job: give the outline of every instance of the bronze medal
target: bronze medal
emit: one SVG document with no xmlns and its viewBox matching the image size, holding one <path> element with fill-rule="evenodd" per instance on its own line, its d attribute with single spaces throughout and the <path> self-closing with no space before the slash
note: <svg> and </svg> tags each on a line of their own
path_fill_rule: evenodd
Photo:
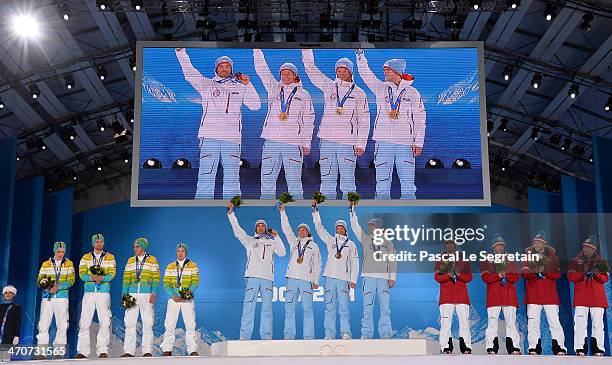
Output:
<svg viewBox="0 0 612 365">
<path fill-rule="evenodd" d="M 335 256 L 337 259 L 341 259 L 342 258 L 342 254 L 339 252 L 338 253 L 337 252 Z"/>
<path fill-rule="evenodd" d="M 302 264 L 304 260 L 303 257 L 302 258 L 301 256 L 297 258 L 297 262 L 298 264 Z"/>
<path fill-rule="evenodd" d="M 282 121 L 286 121 L 288 118 L 288 113 L 286 112 L 281 112 L 279 115 L 279 119 Z"/>
<path fill-rule="evenodd" d="M 398 119 L 399 115 L 399 111 L 397 110 L 391 110 L 388 114 L 391 119 Z"/>
<path fill-rule="evenodd" d="M 344 108 L 342 107 L 337 107 L 337 109 L 336 114 L 339 115 L 343 115 L 344 113 Z"/>
</svg>

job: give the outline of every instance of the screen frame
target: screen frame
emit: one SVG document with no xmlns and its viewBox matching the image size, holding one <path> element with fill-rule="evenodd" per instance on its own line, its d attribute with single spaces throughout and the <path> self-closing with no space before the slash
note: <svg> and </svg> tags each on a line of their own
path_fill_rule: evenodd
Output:
<svg viewBox="0 0 612 365">
<path fill-rule="evenodd" d="M 425 199 L 407 200 L 393 199 L 385 200 L 363 199 L 359 201 L 359 205 L 375 206 L 491 206 L 490 178 L 488 146 L 484 54 L 484 45 L 483 41 L 430 42 L 408 43 L 378 42 L 373 43 L 361 42 L 255 42 L 247 43 L 225 42 L 183 41 L 136 41 L 136 66 L 138 71 L 135 76 L 134 99 L 134 123 L 131 188 L 130 207 L 178 207 L 223 206 L 228 203 L 222 199 L 190 200 L 141 200 L 138 196 L 140 161 L 140 134 L 142 90 L 143 48 L 228 48 L 251 49 L 255 48 L 264 49 L 300 49 L 304 48 L 319 49 L 387 49 L 410 48 L 477 48 L 478 81 L 479 87 L 481 150 L 483 199 Z M 246 206 L 268 206 L 276 204 L 277 200 L 265 199 L 243 199 Z M 334 206 L 346 206 L 347 202 L 343 200 L 331 200 L 326 200 L 325 205 Z M 307 206 L 311 205 L 312 199 L 295 200 L 294 205 Z"/>
</svg>

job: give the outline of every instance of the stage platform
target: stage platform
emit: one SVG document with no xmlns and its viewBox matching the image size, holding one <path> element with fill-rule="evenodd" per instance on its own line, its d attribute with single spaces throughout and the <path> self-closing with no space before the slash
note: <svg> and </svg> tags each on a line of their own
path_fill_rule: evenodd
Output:
<svg viewBox="0 0 612 365">
<path fill-rule="evenodd" d="M 120 358 L 71 360 L 25 361 L 29 364 L 52 365 L 76 365 L 85 363 L 89 365 L 165 365 L 170 363 L 174 365 L 284 365 L 383 365 L 413 364 L 426 365 L 464 365 L 468 363 L 472 365 L 523 365 L 599 365 L 610 364 L 610 357 L 589 357 L 581 358 L 574 356 L 559 357 L 550 355 L 546 356 L 532 356 L 524 355 L 520 356 L 500 355 L 424 355 L 402 356 L 353 356 L 349 355 L 339 356 L 310 356 L 246 357 L 242 356 L 234 357 L 213 356 L 189 357 Z"/>
<path fill-rule="evenodd" d="M 291 340 L 247 341 L 226 341 L 212 344 L 211 355 L 216 356 L 271 356 L 275 357 L 282 356 L 364 356 L 389 355 L 393 356 L 410 355 L 422 355 L 435 354 L 439 352 L 439 346 L 436 342 L 425 339 L 400 339 L 382 340 L 378 339 L 362 340 L 356 339 L 352 340 Z"/>
</svg>

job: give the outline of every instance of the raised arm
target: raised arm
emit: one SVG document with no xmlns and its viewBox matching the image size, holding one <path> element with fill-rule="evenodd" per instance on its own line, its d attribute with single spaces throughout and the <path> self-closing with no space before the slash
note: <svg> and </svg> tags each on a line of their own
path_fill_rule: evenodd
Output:
<svg viewBox="0 0 612 365">
<path fill-rule="evenodd" d="M 325 243 L 329 251 L 331 246 L 333 246 L 334 240 L 334 236 L 330 235 L 329 233 L 322 224 L 320 216 L 318 210 L 314 210 L 316 211 L 313 211 L 313 220 L 315 228 L 316 231 L 318 235 Z"/>
<path fill-rule="evenodd" d="M 253 49 L 253 54 L 254 60 L 255 70 L 257 74 L 260 78 L 270 98 L 274 90 L 274 87 L 277 83 L 277 81 L 272 74 L 266 61 L 263 52 L 259 49 Z"/>
<path fill-rule="evenodd" d="M 193 66 L 187 53 L 185 48 L 177 48 L 175 51 L 178 60 L 184 75 L 186 81 L 187 81 L 191 84 L 193 88 L 201 94 L 205 93 L 205 88 L 206 84 L 211 82 L 211 80 L 205 77 Z"/>
<path fill-rule="evenodd" d="M 302 147 L 309 149 L 311 148 L 311 144 L 315 118 L 315 111 L 309 93 L 304 92 L 304 96 L 305 100 L 302 102 L 303 108 L 301 115 L 302 122 L 304 130 L 303 142 Z"/>
<path fill-rule="evenodd" d="M 333 80 L 327 77 L 324 73 L 319 70 L 315 64 L 313 50 L 311 49 L 302 49 L 302 59 L 305 69 L 305 71 L 308 77 L 314 85 L 316 87 L 321 90 L 325 89 L 326 84 L 333 83 Z"/>
<path fill-rule="evenodd" d="M 245 246 L 249 244 L 250 243 L 250 239 L 251 237 L 246 234 L 246 233 L 240 226 L 234 212 L 233 211 L 229 212 L 228 212 L 227 216 L 232 228 L 234 234 L 237 239 Z"/>
<path fill-rule="evenodd" d="M 367 143 L 370 130 L 370 115 L 369 106 L 366 94 L 363 91 L 359 93 L 359 99 L 356 106 L 358 116 L 357 133 L 357 143 L 356 147 L 365 150 Z"/>
<path fill-rule="evenodd" d="M 297 238 L 290 224 L 285 210 L 283 206 L 282 210 L 281 211 L 279 207 L 281 219 L 281 226 L 282 230 L 286 237 L 288 241 L 291 253 L 294 249 L 297 242 Z"/>
<path fill-rule="evenodd" d="M 424 143 L 425 134 L 426 126 L 426 113 L 424 105 L 422 98 L 420 94 L 417 90 L 413 88 L 414 91 L 411 97 L 411 108 L 412 118 L 414 125 L 415 137 L 415 141 L 414 143 L 416 146 L 423 147 Z"/>
<path fill-rule="evenodd" d="M 360 76 L 363 80 L 366 85 L 372 92 L 376 92 L 376 90 L 384 84 L 381 80 L 379 80 L 369 67 L 365 55 L 362 50 L 357 50 L 356 55 L 357 60 L 356 60 L 358 72 Z M 363 52 L 360 54 L 357 52 Z"/>
<path fill-rule="evenodd" d="M 355 208 L 353 205 L 349 211 L 351 228 L 353 232 L 358 239 L 362 244 L 363 247 L 365 242 L 367 238 L 358 221 L 358 218 L 356 214 Z"/>
<path fill-rule="evenodd" d="M 260 97 L 255 88 L 252 82 L 248 82 L 245 86 L 245 90 L 243 98 L 243 104 L 247 106 L 251 110 L 255 111 L 260 109 L 261 105 L 261 101 Z"/>
</svg>

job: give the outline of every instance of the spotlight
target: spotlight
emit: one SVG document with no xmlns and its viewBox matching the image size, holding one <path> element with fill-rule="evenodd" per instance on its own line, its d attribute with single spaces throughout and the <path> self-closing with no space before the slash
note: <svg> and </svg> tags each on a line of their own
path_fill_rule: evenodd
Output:
<svg viewBox="0 0 612 365">
<path fill-rule="evenodd" d="M 550 1 L 548 3 L 547 1 L 546 7 L 544 13 L 545 19 L 548 21 L 550 21 L 555 17 L 556 13 L 556 5 L 554 2 Z"/>
<path fill-rule="evenodd" d="M 25 14 L 15 16 L 12 20 L 12 26 L 13 32 L 22 37 L 27 38 L 33 38 L 39 36 L 40 30 L 38 20 L 31 15 Z"/>
<path fill-rule="evenodd" d="M 489 120 L 487 120 L 487 134 L 490 138 L 490 134 L 493 128 L 493 121 Z"/>
<path fill-rule="evenodd" d="M 107 71 L 104 65 L 97 67 L 97 74 L 100 79 L 101 80 L 105 80 L 105 79 L 107 76 Z"/>
<path fill-rule="evenodd" d="M 20 157 L 17 153 L 16 156 L 16 161 L 20 161 Z"/>
<path fill-rule="evenodd" d="M 533 127 L 532 129 L 530 138 L 536 141 L 539 139 L 539 135 L 540 129 L 537 127 Z"/>
<path fill-rule="evenodd" d="M 96 123 L 96 125 L 98 129 L 100 132 L 104 132 L 106 128 L 106 124 L 102 119 L 98 119 Z"/>
<path fill-rule="evenodd" d="M 115 142 L 116 143 L 120 143 L 128 140 L 130 138 L 128 138 L 131 134 L 131 132 L 122 126 L 120 122 L 116 119 L 115 119 L 111 125 L 112 130 L 113 129 L 114 133 L 113 138 Z"/>
<path fill-rule="evenodd" d="M 571 99 L 575 99 L 578 97 L 579 93 L 579 86 L 576 84 L 572 84 L 569 89 L 568 91 L 568 95 Z"/>
<path fill-rule="evenodd" d="M 501 120 L 500 129 L 502 129 L 506 133 L 508 128 L 507 128 L 509 121 L 508 119 L 504 118 Z"/>
<path fill-rule="evenodd" d="M 122 158 L 125 164 L 128 164 L 130 160 L 130 157 L 128 153 L 126 152 L 125 151 L 122 155 Z"/>
<path fill-rule="evenodd" d="M 510 164 L 509 160 L 507 159 L 503 159 L 502 162 L 502 166 L 501 170 L 505 172 L 505 171 L 509 170 Z"/>
<path fill-rule="evenodd" d="M 561 141 L 561 135 L 558 133 L 554 133 L 556 134 L 551 135 L 550 139 L 550 143 L 554 144 L 555 145 L 559 145 Z"/>
<path fill-rule="evenodd" d="M 40 95 L 40 90 L 36 84 L 33 84 L 29 86 L 29 90 L 31 95 L 33 99 L 37 99 Z"/>
<path fill-rule="evenodd" d="M 589 157 L 589 162 L 592 163 L 594 162 L 593 154 L 592 153 Z"/>
<path fill-rule="evenodd" d="M 504 80 L 508 81 L 512 76 L 513 70 L 513 69 L 512 65 L 507 65 L 504 70 L 503 74 Z"/>
<path fill-rule="evenodd" d="M 72 15 L 70 10 L 68 6 L 67 5 L 62 3 L 62 4 L 59 5 L 59 11 L 65 21 L 68 21 Z"/>
<path fill-rule="evenodd" d="M 161 162 L 157 159 L 153 158 L 148 158 L 143 165 L 143 168 L 146 169 L 160 169 L 163 167 L 162 166 Z"/>
<path fill-rule="evenodd" d="M 75 82 L 73 76 L 69 74 L 64 77 L 65 83 L 66 88 L 70 90 L 71 89 L 75 86 Z"/>
<path fill-rule="evenodd" d="M 133 111 L 127 111 L 125 117 L 126 115 L 126 119 L 130 121 L 130 123 L 134 124 L 134 115 Z"/>
<path fill-rule="evenodd" d="M 591 27 L 591 21 L 594 19 L 593 14 L 589 13 L 585 13 L 583 16 L 582 21 L 579 26 L 581 27 L 579 28 L 586 32 L 590 31 Z"/>
<path fill-rule="evenodd" d="M 571 145 L 571 139 L 566 137 L 561 147 L 561 150 L 566 151 L 564 150 L 569 150 L 569 149 Z"/>
<path fill-rule="evenodd" d="M 443 163 L 440 159 L 436 158 L 432 158 L 428 160 L 425 166 L 425 168 L 430 169 L 442 169 L 444 168 L 444 164 Z"/>
<path fill-rule="evenodd" d="M 482 0 L 470 0 L 470 4 L 471 6 L 474 10 L 478 10 L 482 5 Z"/>
<path fill-rule="evenodd" d="M 520 5 L 521 1 L 519 0 L 507 0 L 507 8 L 514 10 L 518 8 Z"/>
<path fill-rule="evenodd" d="M 612 106 L 612 96 L 609 96 L 607 103 L 604 106 L 604 110 L 609 112 Z M 0 110 L 3 106 L 1 99 L 0 100 Z"/>
<path fill-rule="evenodd" d="M 134 9 L 138 11 L 142 10 L 143 6 L 143 0 L 131 0 L 131 5 Z"/>
<path fill-rule="evenodd" d="M 97 170 L 98 171 L 102 171 L 103 169 L 103 162 L 100 160 L 96 160 L 98 161 L 94 161 L 96 162 L 94 163 Z"/>
<path fill-rule="evenodd" d="M 186 159 L 184 158 L 180 158 L 175 161 L 174 162 L 172 166 L 173 169 L 190 169 L 192 166 L 190 162 Z"/>
<path fill-rule="evenodd" d="M 0 98 L 0 110 L 4 108 L 5 106 L 2 100 L 2 98 Z"/>
<path fill-rule="evenodd" d="M 531 81 L 532 87 L 536 89 L 541 85 L 542 79 L 542 74 L 536 73 L 538 74 L 534 74 Z"/>
<path fill-rule="evenodd" d="M 471 167 L 471 165 L 469 161 L 463 158 L 461 158 L 455 160 L 452 166 L 453 169 L 470 169 Z"/>
<path fill-rule="evenodd" d="M 134 56 L 130 56 L 129 59 L 129 64 L 131 69 L 135 72 L 136 70 L 136 62 Z"/>
<path fill-rule="evenodd" d="M 575 145 L 572 149 L 572 153 L 573 151 L 576 155 L 581 156 L 584 154 L 585 150 L 585 146 L 583 145 L 577 144 L 579 145 Z"/>
<path fill-rule="evenodd" d="M 97 0 L 96 3 L 96 4 L 100 9 L 100 10 L 104 11 L 106 10 L 110 10 L 109 3 L 109 1 L 107 0 Z"/>
<path fill-rule="evenodd" d="M 66 136 L 71 140 L 75 140 L 75 139 L 77 135 L 75 129 L 71 126 L 69 126 L 65 128 L 65 136 Z"/>
</svg>

